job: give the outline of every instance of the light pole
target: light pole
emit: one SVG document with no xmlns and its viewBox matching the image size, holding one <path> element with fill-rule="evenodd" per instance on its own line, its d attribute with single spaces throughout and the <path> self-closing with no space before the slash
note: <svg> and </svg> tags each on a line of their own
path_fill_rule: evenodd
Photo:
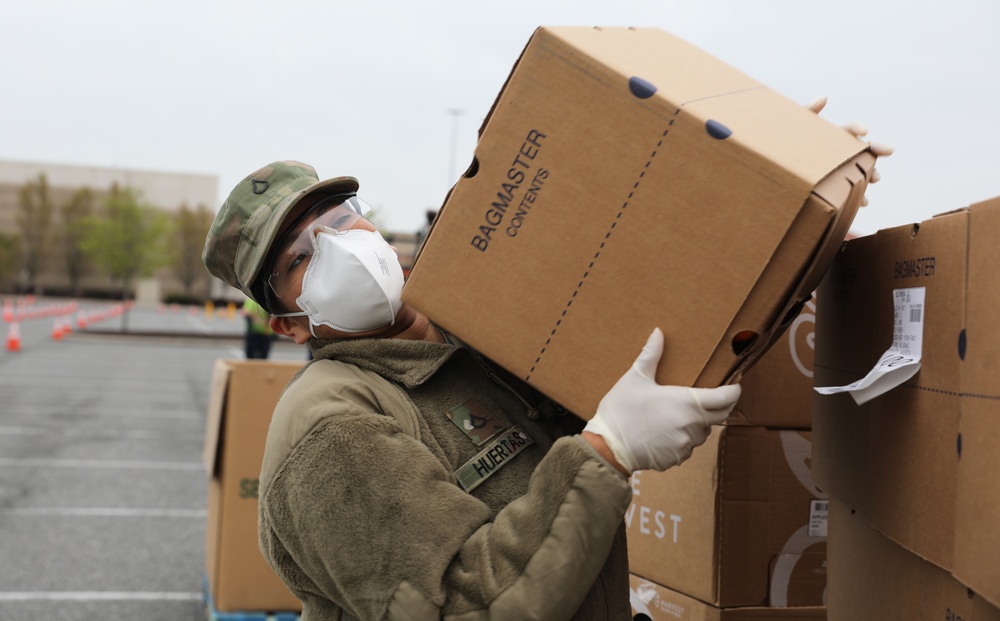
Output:
<svg viewBox="0 0 1000 621">
<path fill-rule="evenodd" d="M 455 166 L 457 146 L 458 122 L 458 118 L 465 112 L 460 109 L 450 108 L 447 113 L 452 116 L 452 137 L 450 154 L 449 169 L 448 187 L 455 183 Z"/>
</svg>

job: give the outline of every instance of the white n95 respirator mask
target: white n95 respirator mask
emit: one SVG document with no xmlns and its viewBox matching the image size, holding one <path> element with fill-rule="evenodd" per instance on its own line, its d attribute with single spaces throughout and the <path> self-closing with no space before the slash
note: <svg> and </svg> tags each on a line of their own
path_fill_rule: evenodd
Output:
<svg viewBox="0 0 1000 621">
<path fill-rule="evenodd" d="M 403 272 L 395 252 L 378 232 L 362 229 L 340 231 L 322 226 L 313 236 L 313 253 L 302 280 L 301 293 L 295 301 L 302 311 L 274 316 L 309 316 L 311 335 L 316 336 L 315 327 L 325 325 L 342 332 L 361 332 L 392 325 L 402 305 L 401 294 L 404 282 Z"/>
</svg>

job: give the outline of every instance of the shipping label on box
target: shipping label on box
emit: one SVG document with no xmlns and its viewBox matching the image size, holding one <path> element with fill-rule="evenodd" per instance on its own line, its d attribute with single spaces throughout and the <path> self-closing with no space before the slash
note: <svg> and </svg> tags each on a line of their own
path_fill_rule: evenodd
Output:
<svg viewBox="0 0 1000 621">
<path fill-rule="evenodd" d="M 472 166 L 451 191 L 404 286 L 403 299 L 437 323 L 583 418 L 591 418 L 601 398 L 629 367 L 656 326 L 666 333 L 666 349 L 656 376 L 664 384 L 714 386 L 736 380 L 769 347 L 812 292 L 850 226 L 874 165 L 874 155 L 846 132 L 682 40 L 655 29 L 607 28 L 541 28 L 533 35 L 484 124 Z"/>
<path fill-rule="evenodd" d="M 214 606 L 217 611 L 301 611 L 301 604 L 269 567 L 260 552 L 257 532 L 257 489 L 267 432 L 275 404 L 287 383 L 304 364 L 296 362 L 219 360 L 214 364 L 203 459 L 210 478 L 206 532 L 206 572 Z"/>
<path fill-rule="evenodd" d="M 648 471 L 633 474 L 633 500 L 626 514 L 631 572 L 720 607 L 768 605 L 773 606 L 822 605 L 825 585 L 825 537 L 821 505 L 813 504 L 824 495 L 812 485 L 809 469 L 810 432 L 742 427 L 716 427 L 707 442 L 696 450 L 687 462 L 664 473 Z"/>
</svg>

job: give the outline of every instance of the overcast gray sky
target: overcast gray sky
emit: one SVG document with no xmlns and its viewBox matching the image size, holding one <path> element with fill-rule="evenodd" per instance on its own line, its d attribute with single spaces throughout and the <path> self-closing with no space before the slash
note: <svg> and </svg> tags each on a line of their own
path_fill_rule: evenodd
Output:
<svg viewBox="0 0 1000 621">
<path fill-rule="evenodd" d="M 997 110 L 1000 98 L 1000 3 L 995 0 L 904 1 L 900 0 L 645 0 L 509 0 L 486 3 L 466 1 L 176 0 L 39 0 L 7 4 L 0 25 L 0 159 L 7 159 L 208 174 L 219 177 L 219 203 L 240 179 L 271 160 L 298 159 L 314 165 L 322 178 L 346 174 L 360 178 L 362 196 L 381 210 L 383 221 L 394 231 L 417 230 L 473 156 L 477 130 L 533 30 L 540 25 L 629 26 L 658 27 L 690 41 L 777 91 L 804 104 L 823 94 L 830 98 L 824 116 L 838 124 L 861 120 L 871 127 L 870 140 L 895 146 L 896 154 L 878 163 L 884 180 L 869 190 L 870 206 L 857 217 L 855 230 L 866 234 L 1000 195 Z"/>
</svg>

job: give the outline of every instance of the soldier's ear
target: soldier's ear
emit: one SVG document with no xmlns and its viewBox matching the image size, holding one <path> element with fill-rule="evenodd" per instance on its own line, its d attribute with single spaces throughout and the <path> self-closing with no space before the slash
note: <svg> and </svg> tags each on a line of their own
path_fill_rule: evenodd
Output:
<svg viewBox="0 0 1000 621">
<path fill-rule="evenodd" d="M 306 343 L 311 336 L 308 326 L 308 319 L 303 317 L 275 317 L 271 316 L 269 323 L 270 328 L 277 334 L 290 338 L 296 343 L 301 345 Z"/>
</svg>

